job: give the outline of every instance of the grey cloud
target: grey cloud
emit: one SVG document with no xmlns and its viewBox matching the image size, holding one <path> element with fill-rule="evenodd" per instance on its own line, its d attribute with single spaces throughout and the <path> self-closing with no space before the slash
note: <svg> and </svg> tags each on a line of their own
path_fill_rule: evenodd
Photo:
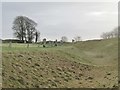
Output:
<svg viewBox="0 0 120 90">
<path fill-rule="evenodd" d="M 84 39 L 100 38 L 99 37 L 102 32 L 113 30 L 112 29 L 117 26 L 117 6 L 116 6 L 112 3 L 107 2 L 102 3 L 94 2 L 81 2 L 77 3 L 73 2 L 74 3 L 56 2 L 36 2 L 32 3 L 34 2 L 31 3 L 3 3 L 3 38 L 13 38 L 13 32 L 11 28 L 12 27 L 12 23 L 15 17 L 19 15 L 24 15 L 29 17 L 34 20 L 38 23 L 38 27 L 37 28 L 41 33 L 42 38 L 46 37 L 54 40 L 54 39 L 59 38 L 59 40 L 62 35 L 66 35 L 69 39 L 70 40 L 76 35 L 80 35 Z"/>
</svg>

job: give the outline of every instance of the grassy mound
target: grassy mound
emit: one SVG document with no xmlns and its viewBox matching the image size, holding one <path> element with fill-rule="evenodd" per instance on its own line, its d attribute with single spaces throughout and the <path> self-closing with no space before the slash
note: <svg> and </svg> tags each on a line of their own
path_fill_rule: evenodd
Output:
<svg viewBox="0 0 120 90">
<path fill-rule="evenodd" d="M 94 41 L 88 41 L 80 42 L 72 44 L 68 44 L 56 47 L 49 47 L 45 48 L 39 47 L 38 48 L 36 44 L 29 45 L 31 46 L 27 49 L 25 44 L 12 44 L 11 48 L 7 47 L 10 45 L 6 44 L 3 44 L 2 60 L 3 62 L 3 73 L 2 71 L 3 77 L 3 87 L 8 88 L 12 87 L 17 88 L 43 88 L 70 87 L 82 87 L 86 88 L 91 87 L 101 87 L 99 88 L 106 87 L 116 87 L 118 78 L 117 77 L 117 68 L 118 58 L 117 60 L 118 54 L 117 55 L 118 46 L 117 39 L 110 39 L 108 40 L 102 40 L 98 41 L 92 40 Z"/>
</svg>

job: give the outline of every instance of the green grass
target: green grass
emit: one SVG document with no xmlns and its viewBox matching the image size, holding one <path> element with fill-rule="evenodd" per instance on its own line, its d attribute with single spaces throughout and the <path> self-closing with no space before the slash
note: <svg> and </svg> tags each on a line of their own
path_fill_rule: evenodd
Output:
<svg viewBox="0 0 120 90">
<path fill-rule="evenodd" d="M 21 44 L 13 43 L 11 48 L 9 47 L 9 43 L 4 43 L 2 44 L 2 48 L 3 76 L 3 87 L 20 87 L 24 88 L 29 87 L 29 88 L 38 87 L 38 86 L 43 88 L 46 87 L 92 87 L 98 87 L 102 88 L 105 84 L 105 87 L 113 87 L 113 85 L 116 85 L 117 78 L 117 74 L 118 54 L 118 44 L 117 39 L 108 39 L 110 40 L 92 41 L 88 41 L 80 42 L 72 44 L 73 43 L 65 44 L 60 46 L 54 47 L 49 46 L 48 44 L 46 48 L 41 47 L 43 46 L 41 44 L 38 48 L 38 44 L 30 44 L 29 48 L 27 48 L 27 44 Z M 92 75 L 94 79 L 89 83 L 88 77 L 91 77 Z M 105 74 L 110 72 L 111 74 L 109 77 Z M 79 76 L 79 74 L 83 74 L 83 77 Z M 105 77 L 109 78 L 107 79 L 103 78 Z M 60 80 L 61 84 L 58 82 Z M 81 82 L 83 84 L 78 84 Z"/>
<path fill-rule="evenodd" d="M 29 48 L 27 48 L 27 44 L 15 44 L 17 43 L 12 44 L 12 47 L 10 48 L 8 43 L 2 44 L 2 51 L 5 52 L 27 52 L 25 51 L 30 52 L 48 52 L 52 53 L 57 54 L 64 57 L 70 59 L 68 60 L 73 60 L 78 62 L 88 64 L 101 66 L 106 65 L 116 64 L 117 59 L 118 55 L 118 44 L 117 39 L 109 39 L 109 40 L 93 41 L 95 40 L 91 41 L 79 42 L 74 44 L 70 44 L 54 47 L 46 46 L 46 48 L 43 48 L 41 44 L 38 48 L 38 44 L 30 44 Z"/>
</svg>

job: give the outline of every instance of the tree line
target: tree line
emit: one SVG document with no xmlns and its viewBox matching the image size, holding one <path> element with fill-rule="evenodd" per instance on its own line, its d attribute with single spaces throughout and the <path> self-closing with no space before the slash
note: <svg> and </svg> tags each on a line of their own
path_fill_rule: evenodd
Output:
<svg viewBox="0 0 120 90">
<path fill-rule="evenodd" d="M 13 23 L 13 27 L 12 28 L 14 32 L 14 36 L 24 43 L 32 43 L 32 42 L 34 38 L 36 43 L 37 43 L 39 38 L 40 38 L 40 32 L 36 29 L 37 25 L 37 23 L 31 19 L 25 16 L 18 16 L 14 19 Z M 77 36 L 73 38 L 72 41 L 72 42 L 76 42 L 81 41 L 81 37 L 79 36 Z M 61 38 L 61 42 L 68 42 L 68 38 L 66 36 L 62 36 Z M 43 44 L 47 43 L 46 42 L 46 38 L 43 39 Z M 54 41 L 57 42 L 57 41 L 58 40 Z"/>
<path fill-rule="evenodd" d="M 109 32 L 104 32 L 101 34 L 101 38 L 106 39 L 115 38 L 120 37 L 120 30 L 119 32 L 120 26 L 116 28 Z"/>
</svg>

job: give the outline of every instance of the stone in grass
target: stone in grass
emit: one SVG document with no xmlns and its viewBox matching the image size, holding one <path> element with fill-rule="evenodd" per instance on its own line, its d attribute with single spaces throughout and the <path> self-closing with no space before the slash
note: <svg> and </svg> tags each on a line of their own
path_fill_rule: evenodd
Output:
<svg viewBox="0 0 120 90">
<path fill-rule="evenodd" d="M 51 88 L 51 84 L 48 84 L 48 87 Z"/>
<path fill-rule="evenodd" d="M 60 83 L 60 81 L 55 79 L 54 81 L 57 83 Z"/>
<path fill-rule="evenodd" d="M 68 78 L 64 78 L 64 81 L 68 82 L 69 81 Z"/>
<path fill-rule="evenodd" d="M 31 64 L 31 61 L 29 60 L 25 63 Z"/>
<path fill-rule="evenodd" d="M 29 56 L 28 60 L 32 60 L 31 56 L 30 58 Z"/>
<path fill-rule="evenodd" d="M 107 76 L 104 76 L 104 78 L 107 78 Z"/>
<path fill-rule="evenodd" d="M 18 78 L 18 82 L 23 85 L 25 84 L 25 80 L 24 82 L 23 78 L 19 79 Z"/>
<path fill-rule="evenodd" d="M 117 85 L 113 85 L 113 88 L 117 88 L 118 86 Z"/>
<path fill-rule="evenodd" d="M 80 72 L 79 77 L 83 76 L 82 72 L 81 74 Z"/>
<path fill-rule="evenodd" d="M 16 80 L 13 76 L 9 76 L 10 79 L 12 80 Z"/>
<path fill-rule="evenodd" d="M 52 83 L 51 86 L 53 87 L 57 87 L 57 84 L 54 82 L 50 82 Z"/>
<path fill-rule="evenodd" d="M 110 71 L 109 73 L 108 71 L 107 75 L 111 75 Z"/>
<path fill-rule="evenodd" d="M 37 63 L 33 64 L 36 66 L 41 66 Z"/>
<path fill-rule="evenodd" d="M 69 74 L 65 74 L 66 79 L 67 78 L 71 76 Z"/>
<path fill-rule="evenodd" d="M 62 75 L 62 73 L 60 72 L 57 73 L 60 75 Z"/>
<path fill-rule="evenodd" d="M 40 75 L 40 77 L 43 77 L 43 75 Z"/>
<path fill-rule="evenodd" d="M 58 67 L 57 68 L 58 71 L 62 71 L 62 68 Z"/>
<path fill-rule="evenodd" d="M 92 77 L 88 77 L 88 79 L 92 80 L 94 78 Z"/>
<path fill-rule="evenodd" d="M 68 80 L 72 80 L 72 77 L 68 77 Z"/>
<path fill-rule="evenodd" d="M 44 68 L 42 67 L 39 68 L 42 70 L 44 70 Z"/>
<path fill-rule="evenodd" d="M 76 80 L 80 80 L 80 78 L 76 76 L 75 77 Z"/>
<path fill-rule="evenodd" d="M 23 57 L 23 55 L 21 54 L 19 54 L 18 57 Z"/>
<path fill-rule="evenodd" d="M 55 73 L 55 71 L 53 70 L 50 72 Z"/>
<path fill-rule="evenodd" d="M 72 69 L 68 69 L 68 72 L 73 72 L 73 70 Z"/>
<path fill-rule="evenodd" d="M 106 85 L 103 85 L 103 87 L 106 87 Z"/>
<path fill-rule="evenodd" d="M 16 68 L 16 65 L 12 64 L 12 67 L 15 68 Z"/>
<path fill-rule="evenodd" d="M 120 80 L 118 82 L 120 85 Z"/>
<path fill-rule="evenodd" d="M 5 72 L 2 72 L 2 76 L 5 76 Z"/>
<path fill-rule="evenodd" d="M 79 84 L 82 84 L 82 82 L 79 82 Z"/>
<path fill-rule="evenodd" d="M 75 71 L 71 72 L 75 74 Z"/>
<path fill-rule="evenodd" d="M 12 84 L 8 84 L 10 85 L 8 86 L 13 88 L 15 86 Z"/>
<path fill-rule="evenodd" d="M 50 78 L 46 81 L 51 82 L 52 80 Z"/>
<path fill-rule="evenodd" d="M 21 67 L 18 67 L 18 71 L 21 72 L 23 71 Z"/>
<path fill-rule="evenodd" d="M 20 63 L 15 63 L 15 65 L 21 67 Z M 14 65 L 13 63 L 12 65 Z"/>
<path fill-rule="evenodd" d="M 89 80 L 89 82 L 92 82 L 92 80 Z"/>
</svg>

